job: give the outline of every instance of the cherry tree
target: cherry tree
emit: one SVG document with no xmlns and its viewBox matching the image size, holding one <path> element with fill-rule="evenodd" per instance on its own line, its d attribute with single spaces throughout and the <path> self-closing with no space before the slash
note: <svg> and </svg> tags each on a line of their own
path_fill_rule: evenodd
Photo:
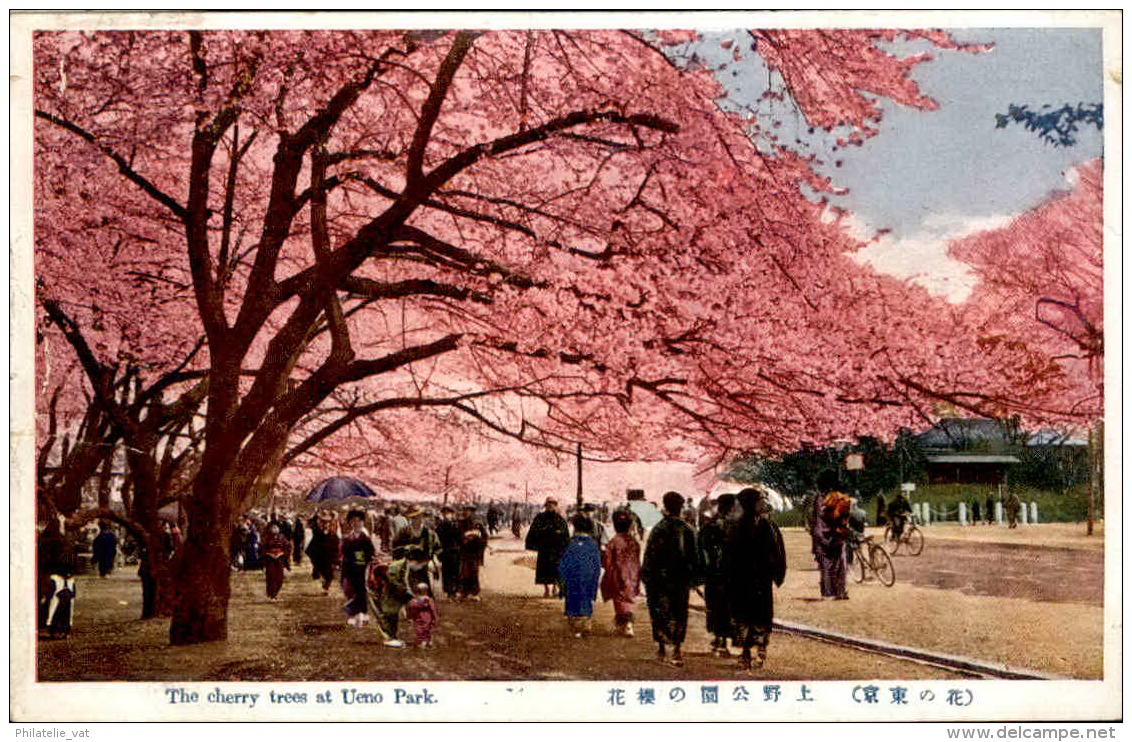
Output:
<svg viewBox="0 0 1132 742">
<path fill-rule="evenodd" d="M 950 255 L 970 265 L 980 280 L 969 302 L 973 325 L 981 328 L 981 340 L 987 347 L 1004 342 L 1022 343 L 1055 362 L 1066 378 L 1067 393 L 1054 409 L 1061 417 L 1088 422 L 1103 415 L 1103 363 L 1104 341 L 1103 300 L 1103 209 L 1102 164 L 1098 158 L 1070 171 L 1072 191 L 1055 195 L 1036 208 L 1017 217 L 1003 228 L 978 234 L 951 244 Z"/>
<path fill-rule="evenodd" d="M 161 259 L 142 272 L 151 283 L 170 269 L 191 291 L 166 305 L 179 354 L 165 356 L 166 368 L 180 368 L 197 337 L 208 351 L 194 355 L 204 397 L 203 447 L 190 494 L 183 501 L 190 520 L 169 636 L 177 644 L 224 638 L 229 590 L 227 528 L 279 474 L 298 430 L 317 419 L 331 428 L 365 407 L 370 414 L 445 405 L 520 440 L 660 450 L 682 439 L 717 448 L 784 445 L 800 432 L 846 424 L 827 408 L 860 366 L 827 360 L 837 351 L 860 355 L 851 338 L 830 345 L 842 295 L 832 280 L 852 242 L 816 194 L 833 189 L 808 158 L 752 134 L 749 121 L 716 105 L 723 90 L 708 71 L 683 68 L 662 52 L 672 35 L 548 30 L 499 32 L 45 32 L 35 38 L 37 170 L 73 184 L 77 172 L 97 183 L 98 198 L 59 194 L 60 208 L 37 214 L 37 249 L 66 255 L 86 238 L 111 246 L 119 238 Z M 902 58 L 879 47 L 900 34 L 886 31 L 758 32 L 756 46 L 788 83 L 806 117 L 855 141 L 874 133 L 879 114 L 867 101 L 875 95 L 930 108 L 907 73 L 927 55 Z M 857 419 L 888 414 L 891 399 L 847 399 Z M 345 409 L 333 397 L 351 388 L 364 391 Z M 938 46 L 954 47 L 943 34 L 914 34 Z M 44 291 L 68 292 L 55 274 Z"/>
</svg>

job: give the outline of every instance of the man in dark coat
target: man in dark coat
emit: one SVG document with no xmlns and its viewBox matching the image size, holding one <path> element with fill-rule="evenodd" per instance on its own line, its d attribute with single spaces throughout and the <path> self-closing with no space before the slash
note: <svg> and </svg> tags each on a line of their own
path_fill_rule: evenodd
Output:
<svg viewBox="0 0 1132 742">
<path fill-rule="evenodd" d="M 496 505 L 494 501 L 492 501 L 487 512 L 487 525 L 490 535 L 494 535 L 499 531 L 499 527 L 502 520 L 502 511 Z"/>
<path fill-rule="evenodd" d="M 462 535 L 454 518 L 454 510 L 451 506 L 445 505 L 441 507 L 441 519 L 436 527 L 436 534 L 438 538 L 440 549 L 439 555 L 441 570 L 441 576 L 443 591 L 448 598 L 454 598 L 459 589 L 460 551 Z"/>
<path fill-rule="evenodd" d="M 664 517 L 651 531 L 646 547 L 641 572 L 641 579 L 645 586 L 654 640 L 658 645 L 658 659 L 663 662 L 666 658 L 666 645 L 673 645 L 672 665 L 683 666 L 681 650 L 687 627 L 689 591 L 698 578 L 699 571 L 695 532 L 681 517 L 684 501 L 683 496 L 675 492 L 668 492 L 662 497 Z"/>
<path fill-rule="evenodd" d="M 291 538 L 293 546 L 292 557 L 293 562 L 297 564 L 301 564 L 306 535 L 302 517 L 296 514 L 293 519 Z"/>
<path fill-rule="evenodd" d="M 727 645 L 728 638 L 733 635 L 723 564 L 724 550 L 728 535 L 733 525 L 731 517 L 736 498 L 731 492 L 718 496 L 715 517 L 705 522 L 698 535 L 698 549 L 704 577 L 704 597 L 707 629 L 714 637 L 712 644 L 712 653 L 724 657 L 729 656 Z"/>
<path fill-rule="evenodd" d="M 758 649 L 754 664 L 760 668 L 765 662 L 768 642 L 773 620 L 773 584 L 781 585 L 785 575 L 785 556 L 781 537 L 773 523 L 767 518 L 765 497 L 757 490 L 748 487 L 738 494 L 742 515 L 728 536 L 724 552 L 723 568 L 736 640 L 741 648 L 740 669 L 750 670 L 752 666 L 752 648 Z"/>
<path fill-rule="evenodd" d="M 570 540 L 569 530 L 566 521 L 557 510 L 557 500 L 551 497 L 546 499 L 544 511 L 535 516 L 528 531 L 525 542 L 525 549 L 537 551 L 536 572 L 536 584 L 544 586 L 544 597 L 558 596 L 559 587 L 559 562 Z"/>
<path fill-rule="evenodd" d="M 100 532 L 95 538 L 92 545 L 92 555 L 98 567 L 100 577 L 106 578 L 112 571 L 116 557 L 118 540 L 108 522 L 100 522 L 99 526 Z"/>
</svg>

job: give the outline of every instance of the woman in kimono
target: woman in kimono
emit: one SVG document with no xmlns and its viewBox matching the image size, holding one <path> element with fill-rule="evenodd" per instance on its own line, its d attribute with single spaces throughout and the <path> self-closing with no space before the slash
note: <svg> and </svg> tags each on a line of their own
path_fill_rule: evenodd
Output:
<svg viewBox="0 0 1132 742">
<path fill-rule="evenodd" d="M 781 585 L 785 575 L 785 555 L 777 528 L 766 516 L 766 502 L 761 492 L 750 487 L 739 492 L 738 500 L 743 513 L 729 533 L 723 553 L 723 571 L 735 639 L 741 650 L 740 669 L 751 670 L 753 661 L 758 668 L 764 665 L 773 619 L 773 584 Z M 752 658 L 752 648 L 756 649 L 756 657 Z"/>
<path fill-rule="evenodd" d="M 818 477 L 818 484 L 821 507 L 816 526 L 818 537 L 818 558 L 820 573 L 821 598 L 848 599 L 846 579 L 847 575 L 847 544 L 849 536 L 848 522 L 852 507 L 849 497 L 840 491 L 840 485 L 837 473 L 827 469 Z"/>
<path fill-rule="evenodd" d="M 465 505 L 462 509 L 462 517 L 456 522 L 461 538 L 459 556 L 459 587 L 456 597 L 476 602 L 480 601 L 480 571 L 483 565 L 488 542 L 488 533 L 486 527 L 476 516 L 475 505 Z"/>
<path fill-rule="evenodd" d="M 368 624 L 368 601 L 366 580 L 369 566 L 375 555 L 376 551 L 369 533 L 364 528 L 365 513 L 361 510 L 351 510 L 347 518 L 350 533 L 341 540 L 341 584 L 348 601 L 344 607 L 350 626 L 362 626 Z"/>
<path fill-rule="evenodd" d="M 592 535 L 593 524 L 589 517 L 579 513 L 572 520 L 574 534 L 559 562 L 559 574 L 565 594 L 565 614 L 571 630 L 577 639 L 590 634 L 594 600 L 597 596 L 601 566 L 601 555 L 597 543 Z"/>
<path fill-rule="evenodd" d="M 698 535 L 697 546 L 702 567 L 704 580 L 703 596 L 705 605 L 706 627 L 709 633 L 713 635 L 712 653 L 722 657 L 730 656 L 727 646 L 728 640 L 734 634 L 730 614 L 725 575 L 723 571 L 723 556 L 729 533 L 734 524 L 730 517 L 737 497 L 731 493 L 720 494 L 717 500 L 715 516 L 709 519 L 705 511 L 703 525 Z"/>
<path fill-rule="evenodd" d="M 603 601 L 613 601 L 615 614 L 615 626 L 626 637 L 634 637 L 633 614 L 636 599 L 639 594 L 640 552 L 640 545 L 630 532 L 633 525 L 632 515 L 623 509 L 613 513 L 612 519 L 615 535 L 606 547 L 603 556 L 603 566 L 604 572 L 600 586 Z"/>
<path fill-rule="evenodd" d="M 292 548 L 291 541 L 282 533 L 278 524 L 270 523 L 264 538 L 262 550 L 264 569 L 266 581 L 266 595 L 270 601 L 275 601 L 284 582 L 284 572 L 291 569 L 290 555 Z"/>
<path fill-rule="evenodd" d="M 321 579 L 324 594 L 329 594 L 330 586 L 334 579 L 335 568 L 340 560 L 340 541 L 333 516 L 321 511 L 316 517 L 312 531 L 312 538 L 307 548 L 307 553 L 310 558 L 312 566 L 312 579 Z"/>
</svg>

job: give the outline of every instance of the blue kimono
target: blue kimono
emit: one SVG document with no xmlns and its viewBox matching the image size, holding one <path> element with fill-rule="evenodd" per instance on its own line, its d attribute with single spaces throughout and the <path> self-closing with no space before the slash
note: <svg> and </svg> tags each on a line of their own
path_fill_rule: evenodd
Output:
<svg viewBox="0 0 1132 742">
<path fill-rule="evenodd" d="M 578 534 L 571 539 L 559 563 L 559 575 L 564 585 L 565 597 L 565 615 L 569 617 L 590 617 L 593 612 L 593 605 L 597 595 L 601 569 L 601 555 L 596 541 L 591 536 Z"/>
</svg>

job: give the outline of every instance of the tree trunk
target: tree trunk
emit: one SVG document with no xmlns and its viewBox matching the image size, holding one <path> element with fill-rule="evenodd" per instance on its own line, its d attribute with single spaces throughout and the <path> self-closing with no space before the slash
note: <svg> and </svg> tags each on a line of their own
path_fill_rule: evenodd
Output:
<svg viewBox="0 0 1132 742">
<path fill-rule="evenodd" d="M 142 584 L 142 619 L 171 616 L 173 611 L 175 576 L 173 566 L 166 557 L 162 542 L 162 532 L 158 530 L 147 537 L 145 546 L 140 557 L 138 574 Z"/>
<path fill-rule="evenodd" d="M 1087 535 L 1094 536 L 1094 525 L 1096 517 L 1096 500 L 1102 486 L 1102 477 L 1104 457 L 1103 430 L 1103 422 L 1099 421 L 1090 427 L 1088 438 L 1089 484 L 1087 511 Z"/>
<path fill-rule="evenodd" d="M 177 565 L 174 592 L 173 615 L 170 631 L 170 644 L 183 645 L 227 639 L 227 612 L 230 595 L 230 560 L 227 534 L 218 523 L 202 523 L 190 516 L 190 530 Z"/>
<path fill-rule="evenodd" d="M 159 617 L 157 606 L 157 597 L 159 590 L 153 571 L 151 563 L 151 557 L 147 554 L 143 554 L 139 559 L 138 575 L 141 581 L 142 591 L 142 607 L 141 620 Z"/>
<path fill-rule="evenodd" d="M 170 644 L 183 645 L 227 639 L 227 612 L 230 595 L 230 532 L 232 525 L 230 503 L 237 499 L 239 484 L 223 483 L 213 468 L 203 467 L 195 482 L 192 495 L 181 502 L 188 514 L 188 531 L 179 556 L 174 565 L 174 593 L 173 616 L 170 628 Z"/>
</svg>

